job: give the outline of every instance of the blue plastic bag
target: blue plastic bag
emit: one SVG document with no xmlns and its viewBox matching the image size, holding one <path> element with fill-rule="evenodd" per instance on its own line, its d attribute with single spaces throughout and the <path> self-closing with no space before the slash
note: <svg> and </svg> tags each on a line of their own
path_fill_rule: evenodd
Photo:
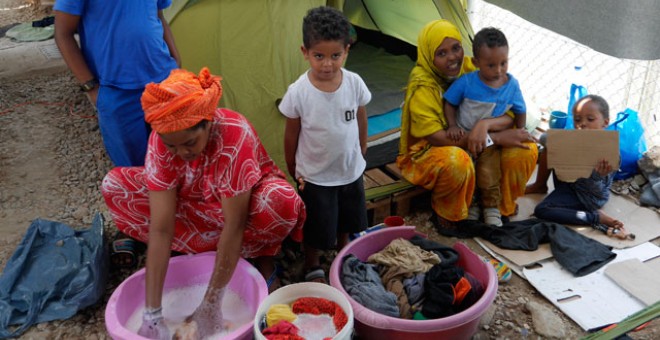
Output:
<svg viewBox="0 0 660 340">
<path fill-rule="evenodd" d="M 638 173 L 638 166 L 637 162 L 647 150 L 647 148 L 644 137 L 644 130 L 639 119 L 638 113 L 634 110 L 628 108 L 617 114 L 616 121 L 605 129 L 619 132 L 619 142 L 621 162 L 620 168 L 614 178 L 617 180 L 625 179 L 633 176 Z"/>
<path fill-rule="evenodd" d="M 72 317 L 79 310 L 95 303 L 104 295 L 107 273 L 107 251 L 103 241 L 103 218 L 97 213 L 90 229 L 77 231 L 62 223 L 38 219 L 33 221 L 15 252 L 9 260 L 0 278 L 0 338 L 16 337 L 22 334 L 33 324 Z M 18 326 L 10 328 L 13 324 Z"/>
<path fill-rule="evenodd" d="M 588 94 L 586 87 L 580 85 L 572 84 L 570 91 L 569 102 L 567 110 L 568 115 L 564 129 L 574 129 L 573 114 L 573 107 L 578 100 Z"/>
</svg>

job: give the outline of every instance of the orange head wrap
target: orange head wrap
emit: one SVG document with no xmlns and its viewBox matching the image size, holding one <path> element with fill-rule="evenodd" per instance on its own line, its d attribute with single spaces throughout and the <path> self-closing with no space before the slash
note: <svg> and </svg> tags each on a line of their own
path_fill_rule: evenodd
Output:
<svg viewBox="0 0 660 340">
<path fill-rule="evenodd" d="M 184 130 L 193 126 L 203 120 L 212 120 L 214 113 L 222 94 L 222 88 L 220 84 L 221 77 L 212 75 L 205 66 L 198 75 L 182 69 L 176 69 L 171 72 L 168 78 L 159 83 L 149 83 L 142 94 L 141 101 L 142 107 L 145 113 L 145 119 L 158 134 L 169 133 Z"/>
</svg>

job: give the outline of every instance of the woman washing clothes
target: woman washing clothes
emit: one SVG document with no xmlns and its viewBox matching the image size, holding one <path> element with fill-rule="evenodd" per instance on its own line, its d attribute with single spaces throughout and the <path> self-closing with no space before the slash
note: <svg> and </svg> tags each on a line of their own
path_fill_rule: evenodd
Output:
<svg viewBox="0 0 660 340">
<path fill-rule="evenodd" d="M 476 70 L 469 57 L 464 56 L 461 36 L 457 28 L 447 20 L 438 20 L 428 23 L 422 30 L 418 38 L 418 53 L 416 65 L 410 73 L 402 115 L 400 147 L 397 162 L 403 176 L 410 182 L 432 191 L 432 207 L 436 214 L 432 218 L 434 223 L 443 227 L 453 227 L 455 222 L 466 219 L 473 199 L 475 184 L 479 179 L 467 150 L 476 156 L 488 146 L 486 140 L 489 135 L 494 144 L 502 148 L 500 160 L 501 176 L 500 183 L 501 197 L 499 208 L 503 217 L 516 214 L 516 199 L 524 194 L 525 186 L 535 167 L 538 151 L 531 134 L 522 129 L 512 129 L 513 117 L 506 115 L 497 118 L 481 120 L 470 132 L 457 141 L 450 140 L 447 133 L 448 126 L 443 109 L 443 94 L 454 80 L 464 74 Z"/>
<path fill-rule="evenodd" d="M 102 191 L 115 223 L 120 231 L 131 237 L 148 244 L 146 264 L 146 308 L 139 334 L 149 338 L 171 338 L 162 318 L 161 300 L 171 250 L 186 253 L 197 253 L 213 250 L 217 252 L 214 268 L 204 299 L 182 328 L 199 339 L 222 330 L 223 320 L 221 308 L 225 288 L 234 273 L 239 257 L 252 259 L 272 290 L 278 283 L 273 256 L 280 252 L 282 241 L 288 236 L 301 242 L 305 212 L 303 203 L 284 175 L 268 155 L 251 124 L 242 115 L 227 109 L 217 108 L 222 92 L 220 77 L 211 75 L 205 67 L 198 75 L 179 69 L 172 71 L 169 77 L 159 84 L 148 84 L 141 98 L 146 120 L 152 128 L 144 167 L 117 167 L 103 179 Z"/>
</svg>

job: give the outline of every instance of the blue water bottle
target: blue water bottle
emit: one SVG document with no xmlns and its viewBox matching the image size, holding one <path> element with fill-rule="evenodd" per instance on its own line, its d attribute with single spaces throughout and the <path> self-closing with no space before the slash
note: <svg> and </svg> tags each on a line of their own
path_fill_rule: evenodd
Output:
<svg viewBox="0 0 660 340">
<path fill-rule="evenodd" d="M 384 223 L 381 223 L 368 228 L 363 231 L 349 235 L 349 238 L 351 241 L 355 239 L 365 235 L 374 231 L 380 230 L 381 229 L 385 227 Z"/>
<path fill-rule="evenodd" d="M 572 78 L 572 83 L 570 87 L 569 94 L 569 101 L 567 111 L 568 116 L 564 129 L 574 129 L 573 116 L 573 107 L 576 102 L 581 98 L 588 94 L 587 89 L 585 85 L 584 75 L 582 70 L 582 66 L 575 66 Z"/>
<path fill-rule="evenodd" d="M 349 235 L 349 238 L 351 241 L 367 234 L 384 228 L 389 227 L 404 226 L 405 222 L 404 218 L 399 216 L 389 216 L 384 219 L 383 223 L 378 224 L 371 227 L 361 232 Z"/>
</svg>

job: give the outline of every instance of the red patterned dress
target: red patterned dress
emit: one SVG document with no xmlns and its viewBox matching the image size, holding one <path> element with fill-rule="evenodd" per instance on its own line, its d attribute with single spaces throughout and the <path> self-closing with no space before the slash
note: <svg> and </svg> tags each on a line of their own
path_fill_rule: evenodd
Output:
<svg viewBox="0 0 660 340">
<path fill-rule="evenodd" d="M 215 250 L 224 224 L 221 201 L 222 197 L 232 197 L 252 189 L 247 223 L 244 233 L 241 255 L 246 258 L 276 255 L 280 250 L 282 241 L 290 234 L 295 241 L 302 241 L 302 228 L 305 218 L 304 204 L 294 189 L 286 180 L 284 175 L 268 155 L 252 126 L 244 116 L 227 109 L 217 109 L 215 114 L 206 148 L 194 161 L 188 162 L 170 153 L 156 132 L 151 133 L 144 167 L 116 167 L 108 173 L 102 182 L 102 192 L 113 219 L 119 230 L 131 237 L 146 243 L 148 239 L 150 213 L 148 192 L 177 188 L 177 209 L 172 249 L 183 253 L 194 253 Z"/>
</svg>

